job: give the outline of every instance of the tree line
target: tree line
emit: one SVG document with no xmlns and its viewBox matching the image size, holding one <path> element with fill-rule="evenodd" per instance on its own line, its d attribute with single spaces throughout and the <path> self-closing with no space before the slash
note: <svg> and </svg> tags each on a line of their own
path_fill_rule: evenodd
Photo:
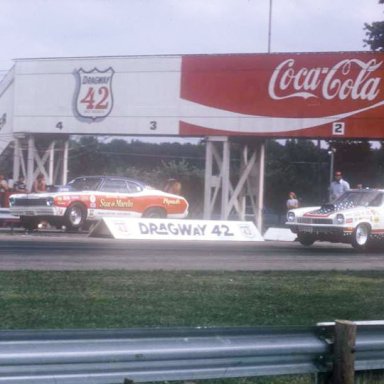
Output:
<svg viewBox="0 0 384 384">
<path fill-rule="evenodd" d="M 366 33 L 366 39 L 364 39 L 365 45 L 370 47 L 371 50 L 376 51 L 384 51 L 384 21 L 375 21 L 370 24 L 365 22 L 364 29 Z M 379 4 L 384 4 L 384 0 L 379 0 Z"/>
<path fill-rule="evenodd" d="M 317 205 L 327 201 L 329 184 L 331 180 L 331 156 L 334 156 L 334 171 L 341 170 L 352 187 L 362 183 L 364 187 L 384 187 L 384 150 L 381 143 L 355 140 L 321 141 L 302 139 L 291 139 L 286 141 L 276 140 L 267 140 L 266 145 L 265 192 L 264 200 L 266 209 L 276 213 L 284 212 L 288 192 L 293 191 L 298 195 L 301 205 Z M 72 141 L 70 146 L 69 167 L 69 177 L 72 178 L 83 175 L 108 174 L 125 176 L 140 179 L 158 188 L 162 188 L 168 178 L 176 178 L 182 182 L 184 194 L 191 203 L 191 210 L 195 216 L 200 216 L 203 208 L 205 153 L 205 145 L 203 140 L 197 144 L 185 143 L 151 143 L 135 140 L 129 142 L 123 139 L 114 139 L 104 144 L 95 137 L 82 137 L 77 141 Z M 232 152 L 231 181 L 236 184 L 240 173 L 240 151 L 236 155 L 236 150 Z"/>
<path fill-rule="evenodd" d="M 284 214 L 288 193 L 292 191 L 296 193 L 302 206 L 317 205 L 328 201 L 328 189 L 331 179 L 331 156 L 334 156 L 334 171 L 339 170 L 343 172 L 345 178 L 353 187 L 359 184 L 371 188 L 379 187 L 384 189 L 384 147 L 382 143 L 356 140 L 321 141 L 305 139 L 273 140 L 266 140 L 265 186 L 264 207 L 266 211 L 278 214 Z M 110 139 L 106 143 L 94 136 L 83 136 L 79 140 L 70 140 L 68 166 L 69 171 L 68 180 L 84 175 L 119 175 L 141 180 L 161 190 L 169 178 L 178 179 L 182 184 L 182 193 L 189 200 L 192 219 L 202 217 L 204 196 L 205 150 L 204 139 L 197 144 L 172 142 L 158 143 L 150 143 L 138 140 Z M 236 186 L 240 173 L 241 155 L 240 146 L 233 145 L 232 150 L 230 172 L 231 182 Z M 0 172 L 5 175 L 12 175 L 13 151 L 9 147 L 0 160 Z"/>
</svg>

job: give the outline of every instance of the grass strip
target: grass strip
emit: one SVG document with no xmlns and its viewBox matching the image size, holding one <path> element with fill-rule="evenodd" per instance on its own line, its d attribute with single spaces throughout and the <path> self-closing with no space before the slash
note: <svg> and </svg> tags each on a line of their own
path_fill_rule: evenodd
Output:
<svg viewBox="0 0 384 384">
<path fill-rule="evenodd" d="M 120 328 L 158 326 L 268 326 L 313 325 L 321 321 L 332 321 L 336 319 L 363 320 L 373 320 L 384 319 L 384 308 L 382 301 L 384 290 L 384 273 L 379 271 L 359 272 L 236 272 L 100 271 L 17 271 L 13 272 L 0 272 L 0 329 L 107 328 Z M 311 384 L 316 381 L 312 375 L 285 376 L 208 380 L 201 381 L 202 384 Z M 375 380 L 368 380 L 373 384 L 382 382 L 383 376 Z"/>
<path fill-rule="evenodd" d="M 116 271 L 17 271 L 13 272 L 0 272 L 0 329 L 67 328 L 108 328 L 162 326 L 221 326 L 312 325 L 320 321 L 331 321 L 335 319 L 368 320 L 384 319 L 384 308 L 382 301 L 384 290 L 384 274 L 380 272 L 193 272 L 176 272 L 156 271 L 148 272 Z"/>
</svg>

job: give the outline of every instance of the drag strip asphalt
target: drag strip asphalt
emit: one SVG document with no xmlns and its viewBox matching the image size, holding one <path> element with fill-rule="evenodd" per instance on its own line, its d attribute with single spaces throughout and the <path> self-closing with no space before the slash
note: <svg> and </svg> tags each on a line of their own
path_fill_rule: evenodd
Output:
<svg viewBox="0 0 384 384">
<path fill-rule="evenodd" d="M 115 269 L 138 270 L 215 270 L 238 271 L 299 270 L 384 270 L 384 255 L 382 250 L 368 253 L 357 253 L 350 245 L 325 243 L 316 243 L 311 247 L 304 247 L 296 242 L 283 242 L 269 241 L 252 243 L 248 242 L 215 242 L 191 241 L 187 242 L 162 240 L 156 241 L 118 240 L 106 238 L 92 238 L 84 233 L 71 234 L 58 232 L 45 232 L 27 233 L 20 231 L 13 231 L 0 231 L 0 270 L 92 270 Z"/>
</svg>

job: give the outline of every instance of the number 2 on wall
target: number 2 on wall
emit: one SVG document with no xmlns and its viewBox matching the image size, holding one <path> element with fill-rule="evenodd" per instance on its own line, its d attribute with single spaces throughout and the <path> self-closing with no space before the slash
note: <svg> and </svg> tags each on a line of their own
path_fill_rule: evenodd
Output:
<svg viewBox="0 0 384 384">
<path fill-rule="evenodd" d="M 344 135 L 345 133 L 345 123 L 343 122 L 334 122 L 332 126 L 332 135 Z"/>
</svg>

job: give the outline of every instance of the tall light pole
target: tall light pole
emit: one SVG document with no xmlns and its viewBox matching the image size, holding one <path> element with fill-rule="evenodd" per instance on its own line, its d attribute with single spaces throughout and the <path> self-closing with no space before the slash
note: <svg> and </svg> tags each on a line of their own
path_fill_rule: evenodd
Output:
<svg viewBox="0 0 384 384">
<path fill-rule="evenodd" d="M 330 156 L 330 185 L 333 180 L 334 168 L 334 157 L 336 150 L 336 149 L 331 147 L 329 151 L 328 149 L 328 153 Z"/>
<path fill-rule="evenodd" d="M 269 0 L 269 15 L 268 32 L 268 53 L 272 52 L 271 51 L 271 42 L 272 24 L 272 0 Z"/>
</svg>

